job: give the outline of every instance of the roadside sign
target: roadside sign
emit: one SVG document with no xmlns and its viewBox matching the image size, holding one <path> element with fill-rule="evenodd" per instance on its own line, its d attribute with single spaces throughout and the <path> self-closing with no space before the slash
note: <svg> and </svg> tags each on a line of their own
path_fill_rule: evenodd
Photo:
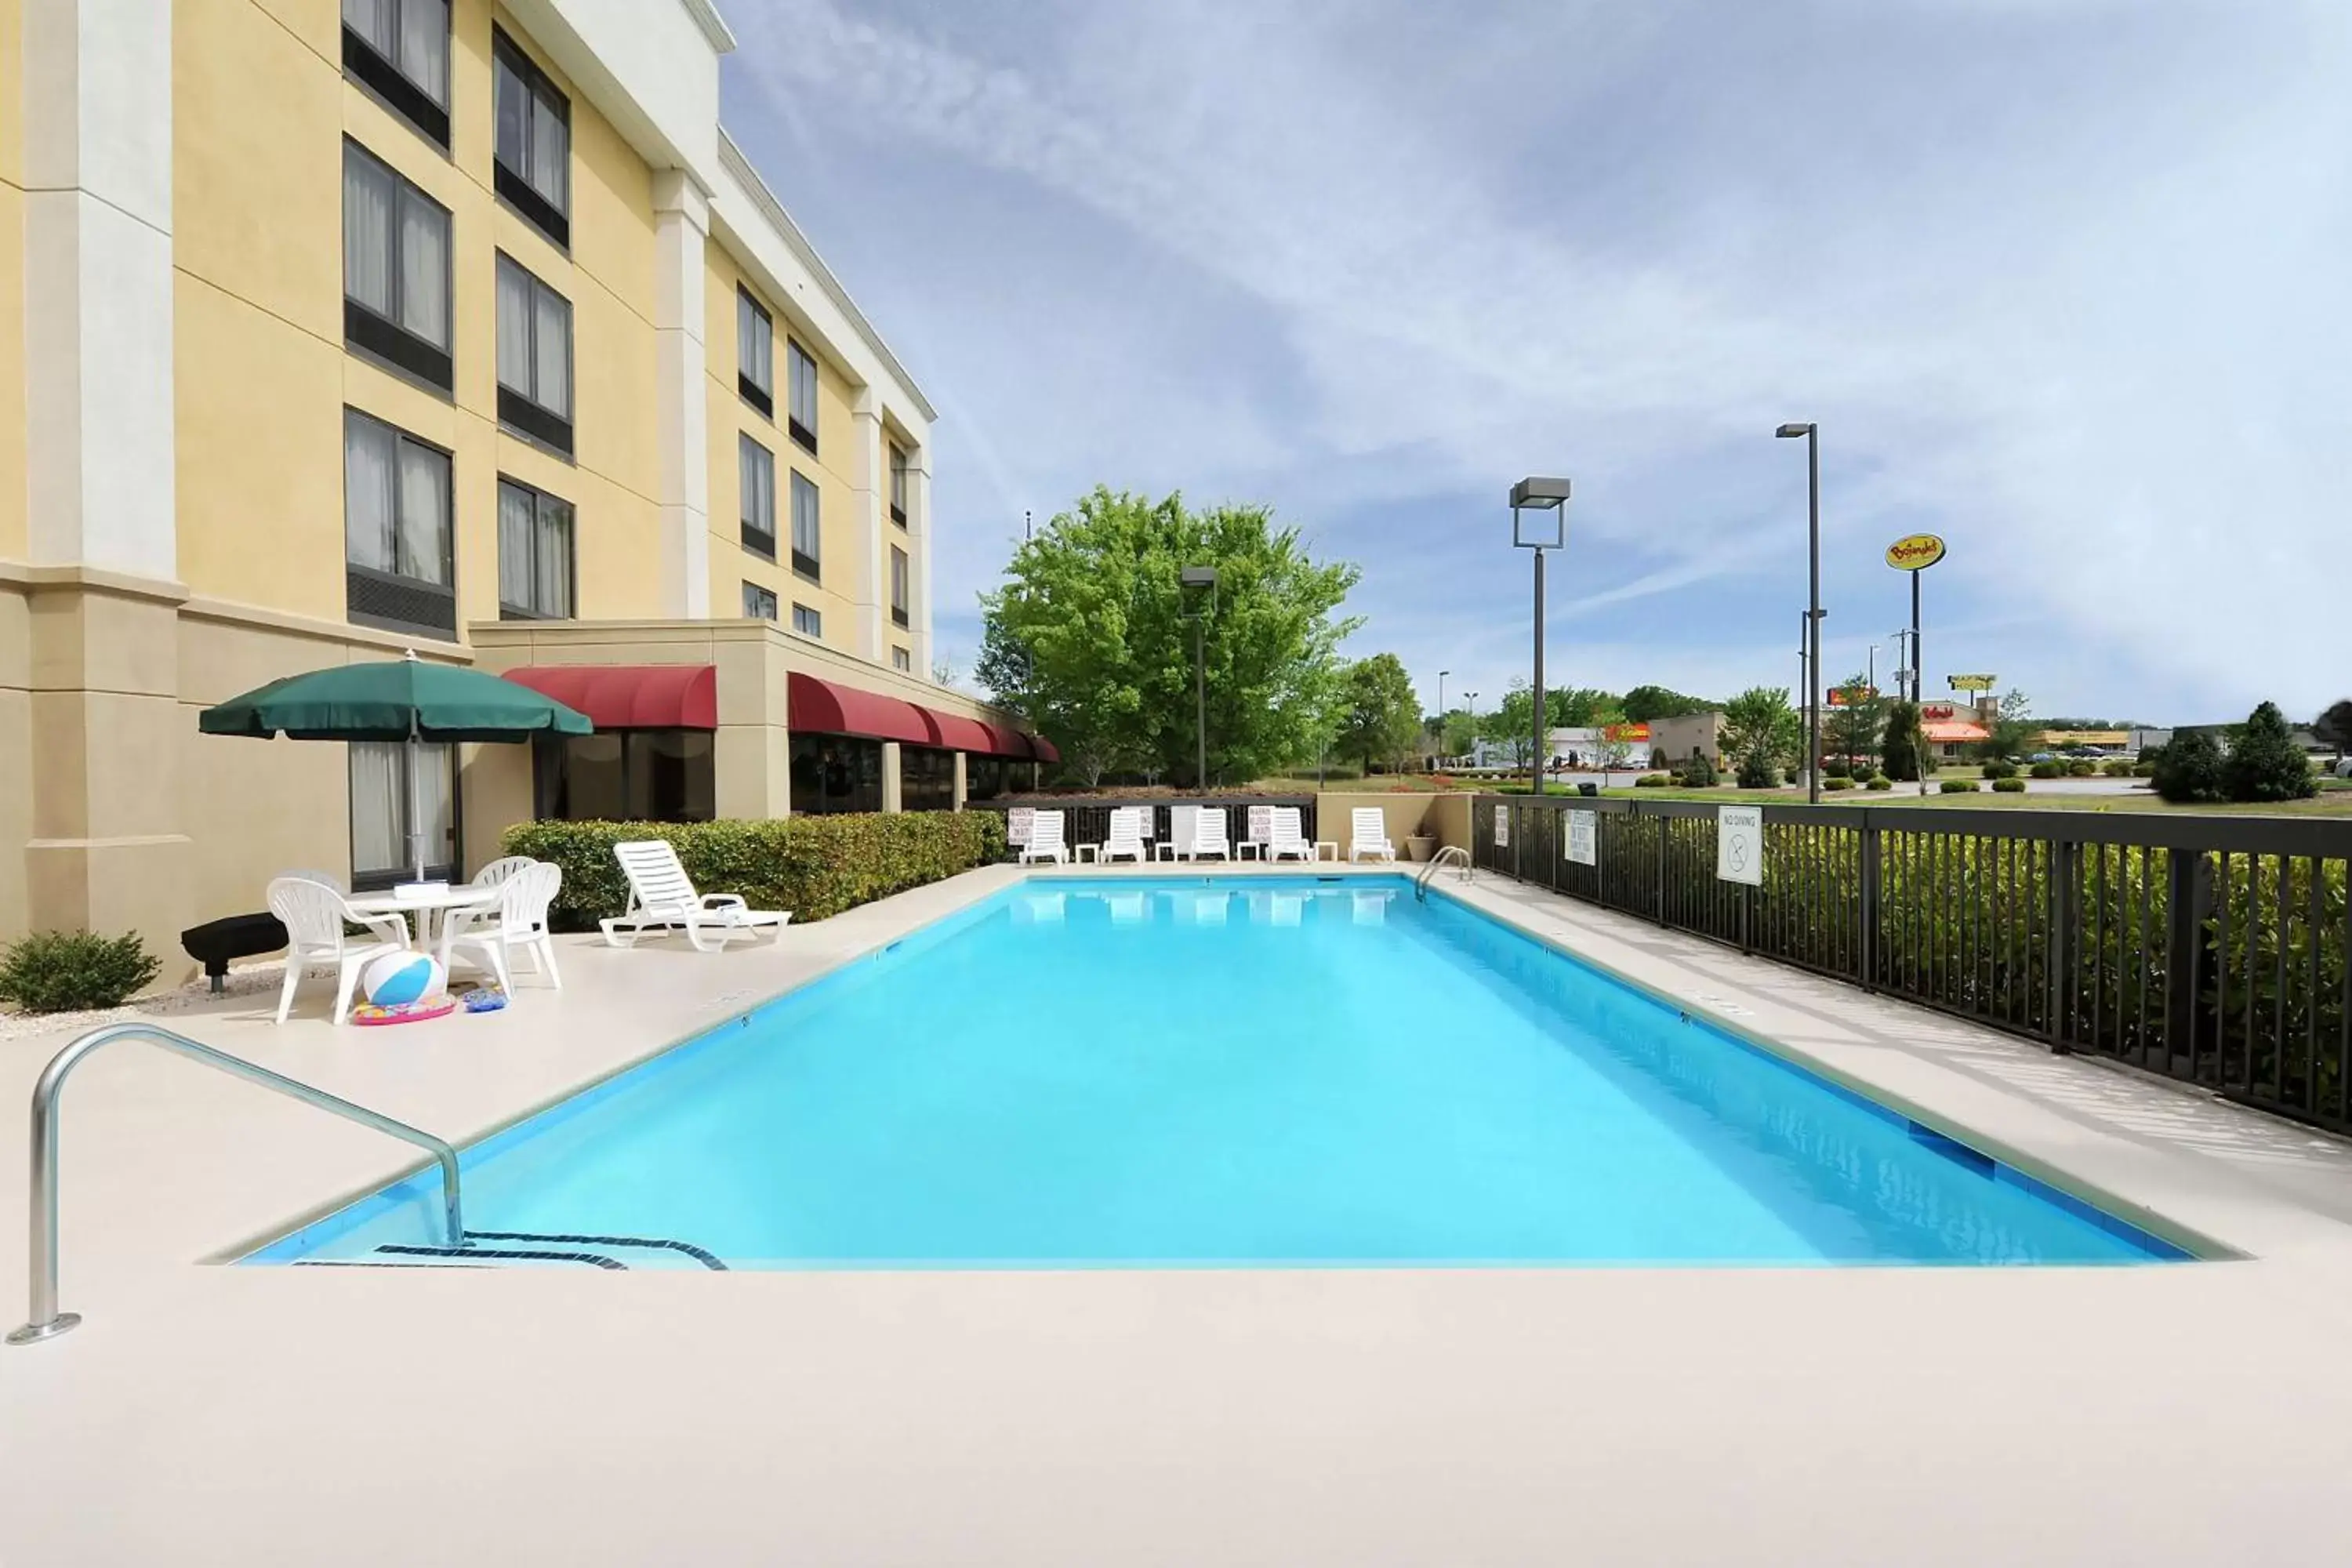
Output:
<svg viewBox="0 0 2352 1568">
<path fill-rule="evenodd" d="M 1015 807 L 1008 811 L 1006 827 L 1008 843 L 1025 846 L 1030 840 L 1034 816 L 1034 807 Z"/>
<path fill-rule="evenodd" d="M 1249 841 L 1263 844 L 1271 842 L 1272 834 L 1273 806 L 1254 805 L 1248 807 L 1247 834 Z"/>
<path fill-rule="evenodd" d="M 1718 879 L 1756 886 L 1761 885 L 1763 863 L 1761 806 L 1723 806 L 1718 809 Z"/>
<path fill-rule="evenodd" d="M 1827 697 L 1827 706 L 1833 708 L 1850 707 L 1874 700 L 1879 695 L 1876 687 L 1863 684 L 1830 688 Z"/>
<path fill-rule="evenodd" d="M 1951 675 L 1948 679 L 1950 689 L 1957 691 L 1982 692 L 1991 690 L 1997 682 L 1997 678 L 1990 674 Z"/>
<path fill-rule="evenodd" d="M 1946 554 L 1945 541 L 1933 534 L 1921 533 L 1903 537 L 1889 546 L 1885 553 L 1886 563 L 1896 569 L 1916 572 L 1937 564 Z"/>
<path fill-rule="evenodd" d="M 1498 803 L 1496 808 L 1494 842 L 1496 847 L 1507 847 L 1509 843 L 1510 807 L 1507 803 Z"/>
<path fill-rule="evenodd" d="M 1920 706 L 1918 716 L 1923 722 L 1940 722 L 1952 721 L 1956 715 L 1955 705 L 1948 703 L 1925 703 Z"/>
<path fill-rule="evenodd" d="M 1589 866 L 1597 865 L 1597 813 L 1591 811 L 1572 810 L 1566 812 L 1568 830 L 1565 838 L 1565 850 L 1567 861 Z"/>
<path fill-rule="evenodd" d="M 1643 742 L 1651 740 L 1651 727 L 1645 721 L 1605 725 L 1602 731 L 1604 740 L 1612 743 Z"/>
</svg>

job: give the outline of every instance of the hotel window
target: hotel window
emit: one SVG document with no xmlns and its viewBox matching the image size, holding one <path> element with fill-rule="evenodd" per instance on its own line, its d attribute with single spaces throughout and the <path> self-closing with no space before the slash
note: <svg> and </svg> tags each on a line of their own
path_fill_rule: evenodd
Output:
<svg viewBox="0 0 2352 1568">
<path fill-rule="evenodd" d="M 792 610 L 792 625 L 794 632 L 815 640 L 822 640 L 822 617 L 819 610 L 795 603 Z"/>
<path fill-rule="evenodd" d="M 573 512 L 571 503 L 502 477 L 499 483 L 499 545 L 500 616 L 502 619 L 570 619 L 573 615 L 575 573 Z"/>
<path fill-rule="evenodd" d="M 879 812 L 882 806 L 882 742 L 863 738 L 793 731 L 790 738 L 790 808 L 793 813 L 814 815 L 850 812 Z"/>
<path fill-rule="evenodd" d="M 541 739 L 534 746 L 534 814 L 542 820 L 682 822 L 709 820 L 716 815 L 712 732 L 705 730 L 657 729 L 604 729 L 593 734 Z"/>
<path fill-rule="evenodd" d="M 907 453 L 894 442 L 888 445 L 889 485 L 889 508 L 892 521 L 903 528 L 908 521 L 908 469 Z"/>
<path fill-rule="evenodd" d="M 456 602 L 453 584 L 451 462 L 448 454 L 355 410 L 346 410 L 346 463 L 347 618 L 357 624 L 456 639 Z"/>
<path fill-rule="evenodd" d="M 569 103 L 542 70 L 499 29 L 493 27 L 496 194 L 560 247 L 568 247 Z"/>
<path fill-rule="evenodd" d="M 911 672 L 911 653 L 907 647 L 894 646 L 892 649 L 892 662 L 895 668 L 903 672 Z"/>
<path fill-rule="evenodd" d="M 344 321 L 347 343 L 446 392 L 454 386 L 450 328 L 450 213 L 353 142 L 344 143 L 343 221 Z"/>
<path fill-rule="evenodd" d="M 341 60 L 346 73 L 445 151 L 450 143 L 448 85 L 450 24 L 447 0 L 342 0 Z"/>
<path fill-rule="evenodd" d="M 498 412 L 500 424 L 568 458 L 573 454 L 572 395 L 572 315 L 570 302 L 502 252 L 497 257 L 497 328 Z"/>
<path fill-rule="evenodd" d="M 791 437 L 814 456 L 817 451 L 817 369 L 815 362 L 801 346 L 788 339 L 789 411 L 788 426 Z"/>
<path fill-rule="evenodd" d="M 910 626 L 909 601 L 909 559 L 906 551 L 892 545 L 890 552 L 891 619 L 897 626 L 904 630 Z"/>
<path fill-rule="evenodd" d="M 771 562 L 776 559 L 774 463 L 772 454 L 747 435 L 739 435 L 739 459 L 740 539 L 744 549 Z"/>
<path fill-rule="evenodd" d="M 453 879 L 459 864 L 454 745 L 429 742 L 418 748 L 419 773 L 413 788 L 409 774 L 410 749 L 404 742 L 349 742 L 348 758 L 352 882 L 354 889 L 388 887 L 414 879 L 417 847 L 410 839 L 412 802 L 421 804 L 424 860 L 427 878 Z"/>
<path fill-rule="evenodd" d="M 774 593 L 755 584 L 745 582 L 742 585 L 743 614 L 745 618 L 775 621 L 779 615 L 779 600 Z"/>
<path fill-rule="evenodd" d="M 739 286 L 739 394 L 764 416 L 773 417 L 773 387 L 772 366 L 773 331 L 772 316 L 749 293 Z"/>
<path fill-rule="evenodd" d="M 795 470 L 792 474 L 792 566 L 793 571 L 813 582 L 821 581 L 821 538 L 819 490 L 815 483 Z"/>
<path fill-rule="evenodd" d="M 905 744 L 900 752 L 901 809 L 907 811 L 951 811 L 954 806 L 954 752 Z"/>
<path fill-rule="evenodd" d="M 966 776 L 965 797 L 967 802 L 992 800 L 1005 794 L 1008 788 L 1007 766 L 1003 759 L 966 752 L 965 757 Z"/>
</svg>

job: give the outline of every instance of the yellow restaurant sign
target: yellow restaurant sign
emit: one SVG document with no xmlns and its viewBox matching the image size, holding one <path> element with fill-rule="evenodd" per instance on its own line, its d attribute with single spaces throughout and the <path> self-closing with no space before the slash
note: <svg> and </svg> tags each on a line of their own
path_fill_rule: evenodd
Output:
<svg viewBox="0 0 2352 1568">
<path fill-rule="evenodd" d="M 1955 690 L 1979 692 L 1991 690 L 1996 683 L 1997 677 L 1990 674 L 1973 674 L 1969 675 L 1955 675 L 1948 678 L 1949 688 Z"/>
<path fill-rule="evenodd" d="M 1946 544 L 1938 536 L 1922 533 L 1904 537 L 1889 546 L 1885 553 L 1885 560 L 1890 566 L 1900 570 L 1917 571 L 1934 565 L 1945 556 Z"/>
</svg>

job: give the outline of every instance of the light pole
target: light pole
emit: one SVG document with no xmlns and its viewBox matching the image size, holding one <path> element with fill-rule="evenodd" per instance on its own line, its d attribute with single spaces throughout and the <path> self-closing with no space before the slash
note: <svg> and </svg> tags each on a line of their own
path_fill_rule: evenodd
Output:
<svg viewBox="0 0 2352 1568">
<path fill-rule="evenodd" d="M 1205 681 L 1204 642 L 1205 620 L 1215 612 L 1218 573 L 1213 566 L 1183 567 L 1179 575 L 1181 589 L 1208 589 L 1208 610 L 1204 614 L 1197 598 L 1192 601 L 1193 608 L 1186 617 L 1193 622 L 1195 632 L 1197 728 L 1196 791 L 1206 794 L 1205 736 Z"/>
<path fill-rule="evenodd" d="M 1809 802 L 1820 802 L 1820 716 L 1817 687 L 1820 681 L 1820 652 L 1819 622 L 1822 616 L 1820 577 L 1818 429 L 1817 423 L 1784 423 L 1775 431 L 1779 438 L 1802 437 L 1807 441 L 1809 486 L 1809 542 L 1810 587 L 1807 628 L 1808 664 L 1806 676 L 1808 717 L 1807 771 Z"/>
<path fill-rule="evenodd" d="M 1480 741 L 1476 734 L 1475 704 L 1479 694 L 1475 690 L 1465 690 L 1465 707 L 1472 746 L 1471 755 L 1473 765 L 1476 765 L 1476 748 Z"/>
<path fill-rule="evenodd" d="M 1438 675 L 1438 695 L 1437 712 L 1439 721 L 1438 745 L 1441 757 L 1445 749 L 1445 731 L 1446 711 L 1444 701 L 1444 683 L 1451 671 L 1441 669 Z"/>
<path fill-rule="evenodd" d="M 1532 715 L 1533 746 L 1529 762 L 1531 794 L 1540 798 L 1544 791 L 1546 710 L 1543 657 L 1545 580 L 1544 551 L 1564 547 L 1565 507 L 1570 494 L 1570 481 L 1564 478 L 1528 477 L 1515 484 L 1510 492 L 1515 546 L 1533 552 L 1533 654 Z"/>
</svg>

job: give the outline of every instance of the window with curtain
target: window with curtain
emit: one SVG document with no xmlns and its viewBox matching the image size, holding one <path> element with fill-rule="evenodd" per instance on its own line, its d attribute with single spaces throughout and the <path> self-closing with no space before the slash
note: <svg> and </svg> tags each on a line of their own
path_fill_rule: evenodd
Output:
<svg viewBox="0 0 2352 1568">
<path fill-rule="evenodd" d="M 819 814 L 880 811 L 882 803 L 882 742 L 856 737 L 795 733 L 790 739 L 790 804 L 793 813 Z"/>
<path fill-rule="evenodd" d="M 454 386 L 450 308 L 450 214 L 359 145 L 346 140 L 343 181 L 345 323 L 346 342 L 445 391 Z"/>
<path fill-rule="evenodd" d="M 890 515 L 895 522 L 903 527 L 908 520 L 908 468 L 907 452 L 894 442 L 888 445 Z"/>
<path fill-rule="evenodd" d="M 794 572 L 814 582 L 821 580 L 821 530 L 818 486 L 795 469 L 792 474 L 792 565 Z"/>
<path fill-rule="evenodd" d="M 341 55 L 346 72 L 429 139 L 446 150 L 450 141 L 448 85 L 450 26 L 448 0 L 342 0 Z"/>
<path fill-rule="evenodd" d="M 404 742 L 352 742 L 348 745 L 352 888 L 383 887 L 407 880 L 414 875 L 414 848 L 410 840 L 412 800 L 408 748 Z M 421 797 L 425 858 L 428 877 L 453 877 L 459 863 L 455 782 L 455 748 L 431 743 L 418 748 L 420 765 L 415 795 Z"/>
<path fill-rule="evenodd" d="M 497 258 L 497 348 L 499 423 L 568 457 L 572 454 L 572 319 L 570 302 L 502 251 Z"/>
<path fill-rule="evenodd" d="M 568 619 L 573 616 L 574 568 L 573 509 L 569 502 L 502 476 L 499 484 L 499 593 L 501 619 L 543 618 Z"/>
<path fill-rule="evenodd" d="M 814 455 L 817 450 L 817 395 L 818 375 L 815 361 L 796 342 L 788 339 L 789 413 L 788 426 L 793 438 Z"/>
<path fill-rule="evenodd" d="M 812 607 L 795 603 L 792 611 L 792 625 L 794 632 L 813 639 L 822 640 L 822 616 L 819 611 Z"/>
<path fill-rule="evenodd" d="M 569 245 L 568 205 L 570 145 L 568 100 L 541 68 L 500 28 L 493 27 L 494 153 L 496 194 L 561 247 Z"/>
<path fill-rule="evenodd" d="M 903 672 L 911 672 L 911 653 L 907 647 L 895 646 L 892 648 L 892 662 L 895 668 Z"/>
<path fill-rule="evenodd" d="M 890 551 L 890 577 L 891 614 L 894 624 L 900 628 L 908 628 L 910 622 L 909 574 L 909 557 L 904 550 L 893 545 Z"/>
<path fill-rule="evenodd" d="M 710 820 L 716 812 L 712 735 L 709 731 L 672 729 L 604 730 L 594 734 L 543 740 L 533 746 L 536 815 L 546 819 L 669 822 Z"/>
<path fill-rule="evenodd" d="M 740 536 L 743 548 L 772 562 L 776 558 L 774 462 L 772 454 L 747 435 L 739 435 L 739 462 Z"/>
<path fill-rule="evenodd" d="M 749 290 L 739 286 L 739 392 L 744 400 L 771 418 L 773 412 L 772 352 L 773 331 L 772 316 L 752 297 Z"/>
<path fill-rule="evenodd" d="M 746 618 L 776 621 L 779 615 L 779 599 L 773 592 L 746 581 L 742 584 L 743 614 Z"/>
<path fill-rule="evenodd" d="M 346 409 L 346 468 L 347 616 L 355 623 L 452 637 L 455 632 L 450 461 L 447 454 L 364 414 Z"/>
</svg>

